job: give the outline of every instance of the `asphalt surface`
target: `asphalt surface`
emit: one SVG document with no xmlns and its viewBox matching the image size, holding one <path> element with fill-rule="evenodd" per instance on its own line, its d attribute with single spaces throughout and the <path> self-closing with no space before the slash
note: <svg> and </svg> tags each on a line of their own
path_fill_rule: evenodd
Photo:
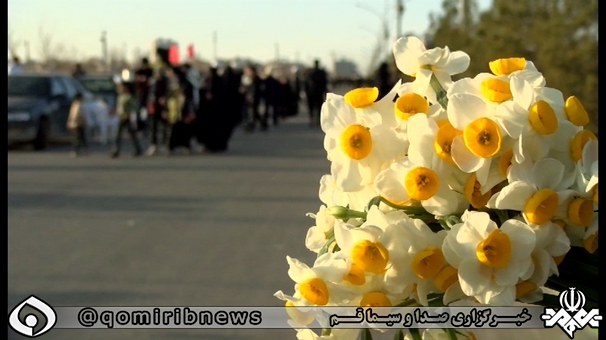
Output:
<svg viewBox="0 0 606 340">
<path fill-rule="evenodd" d="M 282 302 L 272 296 L 277 290 L 292 291 L 293 285 L 287 274 L 286 254 L 311 264 L 316 256 L 304 247 L 305 234 L 314 221 L 304 215 L 319 209 L 318 189 L 320 177 L 330 171 L 322 144 L 323 135 L 319 128 L 309 128 L 303 114 L 268 131 L 249 134 L 237 129 L 227 153 L 218 155 L 198 154 L 169 157 L 160 156 L 133 158 L 125 151 L 120 159 L 110 159 L 108 150 L 101 147 L 94 148 L 89 156 L 69 158 L 69 146 L 54 146 L 46 152 L 36 152 L 23 148 L 8 151 L 8 311 L 33 293 L 53 306 L 283 306 Z M 39 338 L 47 339 L 295 339 L 295 332 L 289 329 L 281 330 L 72 330 L 54 329 Z M 546 330 L 477 331 L 479 339 L 502 339 L 514 337 L 557 340 L 569 338 L 559 329 Z M 595 331 L 589 329 L 577 333 L 576 339 L 596 339 Z M 8 329 L 8 339 L 26 339 Z"/>
</svg>

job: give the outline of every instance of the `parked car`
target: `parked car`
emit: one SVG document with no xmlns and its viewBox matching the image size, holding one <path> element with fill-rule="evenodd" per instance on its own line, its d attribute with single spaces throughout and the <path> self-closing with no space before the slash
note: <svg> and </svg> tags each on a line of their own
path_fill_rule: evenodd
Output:
<svg viewBox="0 0 606 340">
<path fill-rule="evenodd" d="M 100 104 L 95 100 L 94 95 L 71 76 L 63 74 L 15 74 L 8 76 L 8 143 L 19 142 L 31 142 L 36 150 L 47 149 L 49 141 L 69 136 L 69 132 L 66 126 L 70 106 L 76 93 L 83 93 L 85 111 L 103 110 Z"/>
<path fill-rule="evenodd" d="M 99 105 L 104 107 L 104 111 L 94 112 L 91 120 L 95 123 L 91 125 L 91 132 L 99 137 L 99 141 L 104 145 L 109 140 L 113 140 L 117 131 L 118 118 L 116 114 L 117 86 L 116 76 L 111 74 L 91 75 L 86 74 L 76 78 L 84 88 L 91 92 L 100 103 Z"/>
</svg>

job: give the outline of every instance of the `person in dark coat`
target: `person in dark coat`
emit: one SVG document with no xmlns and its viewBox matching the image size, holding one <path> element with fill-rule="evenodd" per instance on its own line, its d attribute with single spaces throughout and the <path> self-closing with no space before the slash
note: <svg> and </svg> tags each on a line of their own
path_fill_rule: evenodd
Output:
<svg viewBox="0 0 606 340">
<path fill-rule="evenodd" d="M 154 155 L 158 147 L 167 145 L 168 141 L 169 127 L 162 115 L 162 113 L 166 111 L 166 101 L 169 89 L 169 80 L 167 74 L 168 67 L 164 65 L 156 70 L 153 79 L 152 91 L 153 97 L 153 105 L 150 107 L 154 110 L 148 113 L 152 114 L 151 139 L 151 144 L 147 152 L 148 155 Z M 162 139 L 158 140 L 158 133 L 162 133 Z"/>
<path fill-rule="evenodd" d="M 169 149 L 169 154 L 172 154 L 179 147 L 185 147 L 190 154 L 192 150 L 191 140 L 193 132 L 193 123 L 195 119 L 194 100 L 194 87 L 189 80 L 181 67 L 174 67 L 171 69 L 173 80 L 181 91 L 183 98 L 183 104 L 181 110 L 181 116 L 176 123 L 172 125 L 172 130 L 170 134 Z"/>
<path fill-rule="evenodd" d="M 263 116 L 259 110 L 260 103 L 262 98 L 262 81 L 257 72 L 256 68 L 252 65 L 245 65 L 244 72 L 242 79 L 241 93 L 243 93 L 245 99 L 244 102 L 247 119 L 246 132 L 253 132 L 258 124 L 260 125 L 262 130 L 267 130 L 267 117 Z"/>
<path fill-rule="evenodd" d="M 307 75 L 305 85 L 305 91 L 307 99 L 309 114 L 309 123 L 310 127 L 316 126 L 320 126 L 320 114 L 321 108 L 328 90 L 328 79 L 326 71 L 319 66 L 319 60 L 314 60 L 314 66 Z"/>
</svg>

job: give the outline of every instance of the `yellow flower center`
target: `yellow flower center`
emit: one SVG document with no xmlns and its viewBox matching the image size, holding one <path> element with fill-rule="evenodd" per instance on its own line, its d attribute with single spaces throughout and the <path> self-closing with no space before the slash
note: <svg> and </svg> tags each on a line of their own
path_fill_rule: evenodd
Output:
<svg viewBox="0 0 606 340">
<path fill-rule="evenodd" d="M 370 105 L 375 102 L 378 97 L 379 93 L 378 88 L 374 87 L 370 88 L 359 88 L 351 90 L 344 95 L 344 101 L 351 105 L 352 107 L 357 108 L 362 108 Z"/>
<path fill-rule="evenodd" d="M 466 198 L 474 208 L 479 209 L 485 206 L 491 196 L 492 192 L 493 191 L 489 190 L 484 194 L 481 193 L 481 184 L 477 181 L 477 177 L 475 173 L 472 173 L 468 178 L 465 185 L 464 190 L 464 194 Z"/>
<path fill-rule="evenodd" d="M 297 323 L 301 325 L 309 325 L 312 321 L 313 323 L 314 318 L 311 314 L 303 312 L 296 308 L 294 304 L 290 301 L 286 301 L 285 306 L 286 311 L 290 318 Z"/>
<path fill-rule="evenodd" d="M 478 244 L 476 248 L 476 258 L 483 264 L 492 268 L 503 268 L 508 264 L 511 256 L 511 242 L 508 236 L 499 229 L 496 229 L 489 234 L 488 237 Z"/>
<path fill-rule="evenodd" d="M 589 140 L 597 140 L 597 138 L 591 131 L 587 130 L 582 130 L 577 132 L 573 138 L 571 144 L 571 156 L 574 162 L 578 162 L 582 157 L 582 152 L 585 145 Z"/>
<path fill-rule="evenodd" d="M 509 82 L 502 80 L 494 78 L 488 78 L 483 80 L 480 86 L 481 94 L 482 92 L 483 97 L 489 101 L 499 103 L 503 102 L 512 98 L 512 95 Z"/>
<path fill-rule="evenodd" d="M 328 288 L 326 284 L 322 279 L 318 278 L 312 278 L 302 282 L 298 284 L 298 289 L 301 294 L 305 299 L 314 304 L 319 305 L 325 305 L 328 303 L 329 295 Z"/>
<path fill-rule="evenodd" d="M 588 252 L 593 254 L 598 248 L 598 232 L 593 233 L 593 234 L 586 238 L 582 240 L 583 246 Z"/>
<path fill-rule="evenodd" d="M 382 292 L 374 291 L 375 292 L 370 292 L 364 295 L 359 304 L 363 307 L 391 307 L 392 304 L 388 297 Z"/>
<path fill-rule="evenodd" d="M 514 72 L 514 71 L 518 71 L 524 69 L 526 62 L 525 58 L 502 58 L 489 62 L 489 67 L 493 74 L 499 76 L 504 75 L 508 75 Z"/>
<path fill-rule="evenodd" d="M 468 150 L 472 152 L 475 155 L 482 158 L 488 158 L 493 156 L 498 153 L 501 147 L 502 138 L 500 130 L 497 124 L 492 120 L 488 118 L 479 118 L 467 125 L 464 129 L 463 134 L 464 142 Z"/>
<path fill-rule="evenodd" d="M 559 202 L 558 194 L 552 189 L 545 188 L 534 193 L 526 203 L 523 212 L 530 223 L 541 224 L 550 220 L 555 215 Z"/>
<path fill-rule="evenodd" d="M 438 156 L 442 159 L 450 164 L 455 165 L 451 155 L 451 149 L 452 143 L 455 137 L 463 133 L 461 131 L 456 129 L 446 120 L 439 122 L 439 128 L 436 134 L 434 141 L 434 148 Z"/>
<path fill-rule="evenodd" d="M 410 170 L 405 176 L 404 183 L 405 188 L 409 196 L 413 199 L 421 201 L 422 200 L 426 200 L 432 197 L 437 191 L 439 187 L 439 179 L 436 173 L 431 169 L 423 167 L 417 167 Z"/>
<path fill-rule="evenodd" d="M 365 275 L 363 270 L 355 264 L 352 263 L 349 272 L 343 278 L 343 280 L 348 282 L 354 285 L 363 285 L 365 282 Z"/>
<path fill-rule="evenodd" d="M 530 281 L 523 281 L 515 285 L 516 293 L 516 299 L 518 299 L 536 290 L 538 287 L 537 285 Z"/>
<path fill-rule="evenodd" d="M 501 155 L 499 159 L 499 170 L 500 174 L 504 177 L 507 177 L 507 172 L 509 168 L 512 163 L 513 155 L 513 150 L 511 149 L 506 149 Z"/>
<path fill-rule="evenodd" d="M 400 96 L 398 98 L 394 104 L 394 111 L 396 116 L 402 120 L 408 120 L 412 116 L 418 113 L 427 113 L 429 106 L 427 100 L 423 97 L 418 94 L 414 93 L 408 93 Z"/>
<path fill-rule="evenodd" d="M 565 111 L 567 119 L 575 125 L 578 126 L 584 126 L 589 123 L 589 117 L 587 112 L 582 104 L 579 99 L 575 96 L 571 96 L 566 99 L 565 105 Z"/>
<path fill-rule="evenodd" d="M 367 240 L 363 240 L 356 243 L 351 249 L 350 256 L 354 264 L 358 266 L 361 270 L 377 274 L 380 274 L 385 272 L 387 264 L 389 260 L 389 254 L 387 249 L 379 242 L 372 242 Z"/>
<path fill-rule="evenodd" d="M 356 160 L 360 160 L 366 158 L 372 150 L 372 138 L 368 128 L 357 124 L 348 125 L 341 133 L 340 138 L 340 145 L 343 152 L 350 158 Z"/>
<path fill-rule="evenodd" d="M 443 266 L 445 261 L 444 257 L 440 248 L 434 246 L 430 246 L 430 247 L 418 252 L 413 258 L 411 262 L 412 269 L 415 274 L 420 278 L 425 279 L 433 278 L 440 271 Z"/>
<path fill-rule="evenodd" d="M 558 126 L 558 121 L 554 111 L 550 105 L 546 101 L 540 100 L 531 105 L 529 109 L 529 120 L 531 125 L 536 132 L 543 135 L 548 135 L 553 133 L 557 130 Z"/>
<path fill-rule="evenodd" d="M 447 265 L 439 271 L 437 275 L 434 277 L 433 281 L 435 285 L 441 292 L 445 292 L 448 288 L 458 280 L 458 273 L 457 269 L 449 265 Z"/>
<path fill-rule="evenodd" d="M 567 210 L 568 214 L 568 219 L 574 224 L 581 227 L 585 227 L 589 225 L 593 218 L 594 214 L 593 205 L 593 201 L 588 199 L 579 197 L 571 201 L 569 205 Z"/>
</svg>

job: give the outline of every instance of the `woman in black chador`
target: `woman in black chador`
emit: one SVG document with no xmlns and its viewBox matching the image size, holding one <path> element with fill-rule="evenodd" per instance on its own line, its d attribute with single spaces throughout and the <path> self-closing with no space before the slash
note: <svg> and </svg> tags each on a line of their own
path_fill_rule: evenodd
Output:
<svg viewBox="0 0 606 340">
<path fill-rule="evenodd" d="M 227 151 L 230 137 L 237 122 L 240 111 L 236 108 L 239 97 L 237 91 L 234 95 L 234 86 L 235 76 L 230 67 L 220 76 L 216 68 L 211 68 L 206 77 L 200 95 L 201 103 L 198 114 L 200 119 L 197 125 L 198 141 L 205 146 L 205 151 L 212 153 L 219 153 Z"/>
</svg>

